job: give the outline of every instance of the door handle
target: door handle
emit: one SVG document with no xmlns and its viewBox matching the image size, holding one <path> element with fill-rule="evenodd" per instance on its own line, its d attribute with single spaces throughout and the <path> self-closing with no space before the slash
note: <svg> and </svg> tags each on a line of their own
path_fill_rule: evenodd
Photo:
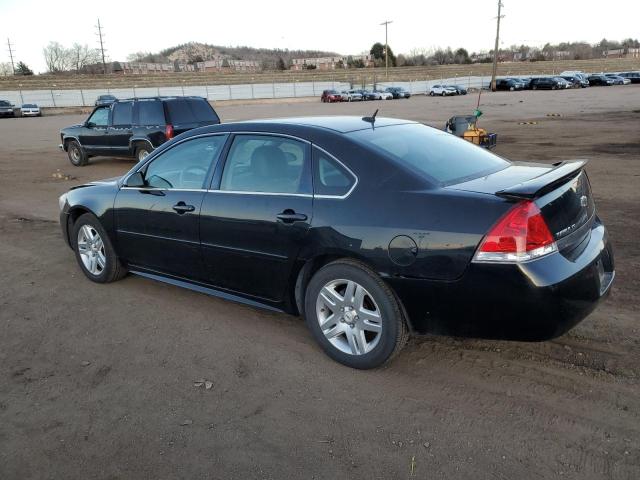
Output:
<svg viewBox="0 0 640 480">
<path fill-rule="evenodd" d="M 298 221 L 303 221 L 307 220 L 307 215 L 303 214 L 295 213 L 295 211 L 291 209 L 288 209 L 277 215 L 277 219 L 285 223 L 292 223 Z"/>
<path fill-rule="evenodd" d="M 172 207 L 174 211 L 175 211 L 179 214 L 183 214 L 187 212 L 193 212 L 196 208 L 192 205 L 186 205 L 182 200 Z"/>
</svg>

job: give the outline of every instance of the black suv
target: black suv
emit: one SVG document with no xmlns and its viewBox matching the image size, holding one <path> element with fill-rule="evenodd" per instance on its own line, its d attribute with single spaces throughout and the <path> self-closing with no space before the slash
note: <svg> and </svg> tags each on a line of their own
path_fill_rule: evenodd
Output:
<svg viewBox="0 0 640 480">
<path fill-rule="evenodd" d="M 207 100 L 201 97 L 152 97 L 118 100 L 110 104 L 96 107 L 84 123 L 64 128 L 60 131 L 61 141 L 60 148 L 67 152 L 70 162 L 76 166 L 85 166 L 91 156 L 132 157 L 140 161 L 161 144 L 179 134 L 191 129 L 207 125 L 220 124 L 220 119 Z"/>
<path fill-rule="evenodd" d="M 4 100 L 0 100 L 0 116 L 5 116 L 14 117 L 15 115 L 13 105 L 9 102 Z"/>
<path fill-rule="evenodd" d="M 533 78 L 530 84 L 532 90 L 545 89 L 555 90 L 561 88 L 560 83 L 556 79 L 549 77 L 541 77 L 537 78 Z"/>
</svg>

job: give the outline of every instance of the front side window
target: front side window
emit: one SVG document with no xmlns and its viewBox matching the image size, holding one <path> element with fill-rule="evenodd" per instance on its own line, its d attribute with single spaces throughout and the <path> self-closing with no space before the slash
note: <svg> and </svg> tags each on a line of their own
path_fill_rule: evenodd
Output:
<svg viewBox="0 0 640 480">
<path fill-rule="evenodd" d="M 349 192 L 355 182 L 353 175 L 331 157 L 315 147 L 313 155 L 314 159 L 314 193 L 318 195 L 343 196 Z"/>
<path fill-rule="evenodd" d="M 113 111 L 113 119 L 112 123 L 114 126 L 118 125 L 123 126 L 132 124 L 133 102 L 119 102 L 114 104 Z"/>
<path fill-rule="evenodd" d="M 149 188 L 168 189 L 202 189 L 210 168 L 216 164 L 226 139 L 226 135 L 216 135 L 197 138 L 183 142 L 162 153 L 149 164 L 144 170 L 145 185 Z"/>
<path fill-rule="evenodd" d="M 88 120 L 88 123 L 98 127 L 106 127 L 108 124 L 109 111 L 108 107 L 98 108 L 100 109 L 95 110 Z"/>
<path fill-rule="evenodd" d="M 228 155 L 221 181 L 220 189 L 229 191 L 260 192 L 291 194 L 311 193 L 310 171 L 306 143 L 284 137 L 261 135 L 239 135 L 235 138 Z"/>
</svg>

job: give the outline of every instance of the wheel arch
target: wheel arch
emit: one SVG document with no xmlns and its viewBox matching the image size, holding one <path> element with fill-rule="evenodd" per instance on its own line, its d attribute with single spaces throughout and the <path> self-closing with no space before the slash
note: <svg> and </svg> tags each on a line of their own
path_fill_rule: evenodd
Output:
<svg viewBox="0 0 640 480">
<path fill-rule="evenodd" d="M 365 258 L 352 252 L 334 252 L 323 252 L 309 258 L 305 261 L 300 261 L 294 272 L 292 283 L 293 287 L 290 301 L 294 314 L 303 315 L 306 288 L 313 275 L 324 266 L 332 262 L 339 260 L 348 260 L 360 263 L 377 274 L 376 268 Z M 392 286 L 387 283 L 388 287 L 393 294 L 400 307 L 405 321 L 411 333 L 415 331 L 403 303 Z"/>
<path fill-rule="evenodd" d="M 150 148 L 149 153 L 156 149 L 155 148 L 152 143 L 148 138 L 143 138 L 137 137 L 135 138 L 131 138 L 129 144 L 129 149 L 132 154 L 135 154 L 135 152 L 139 144 L 145 144 L 149 146 Z"/>
</svg>

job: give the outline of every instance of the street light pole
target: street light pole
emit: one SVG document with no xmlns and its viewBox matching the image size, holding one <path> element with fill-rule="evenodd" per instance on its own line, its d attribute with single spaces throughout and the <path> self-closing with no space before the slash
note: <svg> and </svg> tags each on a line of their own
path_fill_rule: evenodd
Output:
<svg viewBox="0 0 640 480">
<path fill-rule="evenodd" d="M 386 78 L 388 81 L 388 24 L 392 23 L 392 21 L 387 20 L 380 24 L 385 26 L 385 72 Z"/>
<path fill-rule="evenodd" d="M 498 0 L 498 6 L 497 27 L 496 38 L 495 42 L 493 63 L 491 84 L 490 87 L 492 91 L 496 91 L 496 86 L 497 64 L 498 60 L 499 40 L 500 24 L 500 20 L 504 17 L 501 13 L 501 8 L 503 5 L 501 1 L 502 0 Z"/>
</svg>

